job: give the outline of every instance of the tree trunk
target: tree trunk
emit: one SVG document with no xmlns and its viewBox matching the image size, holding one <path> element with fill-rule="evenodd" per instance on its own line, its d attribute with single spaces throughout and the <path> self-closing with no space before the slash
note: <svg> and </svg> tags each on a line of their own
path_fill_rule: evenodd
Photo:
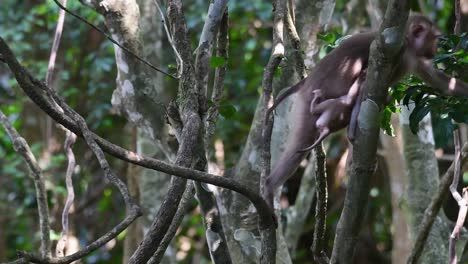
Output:
<svg viewBox="0 0 468 264">
<path fill-rule="evenodd" d="M 419 225 L 425 210 L 430 202 L 433 195 L 437 191 L 437 187 L 439 183 L 439 172 L 436 158 L 434 152 L 434 141 L 430 115 L 427 115 L 421 122 L 418 134 L 414 136 L 409 127 L 409 115 L 411 111 L 402 106 L 402 113 L 400 116 L 400 120 L 403 139 L 403 151 L 407 171 L 406 175 L 408 182 L 404 202 L 402 203 L 406 208 L 405 213 L 409 226 L 409 233 L 413 240 L 419 229 Z M 421 263 L 446 263 L 448 259 L 448 243 L 452 225 L 441 211 L 434 223 L 419 261 Z"/>
</svg>

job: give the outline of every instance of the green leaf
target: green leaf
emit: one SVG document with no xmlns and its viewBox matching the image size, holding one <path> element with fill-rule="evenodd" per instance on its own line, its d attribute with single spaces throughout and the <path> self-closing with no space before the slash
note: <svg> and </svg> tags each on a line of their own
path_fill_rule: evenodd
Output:
<svg viewBox="0 0 468 264">
<path fill-rule="evenodd" d="M 388 135 L 393 137 L 395 136 L 394 131 L 394 129 L 391 123 L 392 108 L 391 110 L 391 108 L 387 106 L 384 110 L 381 117 L 381 127 L 384 131 L 384 133 Z"/>
<path fill-rule="evenodd" d="M 390 91 L 392 99 L 394 99 L 394 101 L 400 102 L 404 97 L 406 94 L 407 88 L 406 90 L 406 85 L 405 85 L 401 83 L 398 84 L 393 86 Z"/>
<path fill-rule="evenodd" d="M 334 44 L 336 40 L 336 35 L 332 32 L 327 32 L 324 34 L 318 34 L 317 36 L 320 40 L 324 41 L 329 44 Z"/>
<path fill-rule="evenodd" d="M 409 87 L 406 92 L 406 94 L 402 101 L 403 105 L 408 106 L 412 98 L 418 91 L 417 87 L 412 86 L 414 87 Z"/>
<path fill-rule="evenodd" d="M 210 61 L 210 67 L 215 68 L 221 67 L 226 65 L 227 61 L 224 57 L 221 57 L 213 56 Z"/>
<path fill-rule="evenodd" d="M 410 130 L 415 134 L 418 132 L 419 128 L 419 124 L 422 119 L 430 112 L 430 107 L 426 105 L 416 105 L 416 106 L 412 112 L 409 117 L 410 125 Z"/>
<path fill-rule="evenodd" d="M 222 104 L 221 106 L 220 104 L 219 112 L 221 115 L 222 116 L 226 118 L 232 118 L 237 111 L 237 109 L 231 104 Z"/>
</svg>

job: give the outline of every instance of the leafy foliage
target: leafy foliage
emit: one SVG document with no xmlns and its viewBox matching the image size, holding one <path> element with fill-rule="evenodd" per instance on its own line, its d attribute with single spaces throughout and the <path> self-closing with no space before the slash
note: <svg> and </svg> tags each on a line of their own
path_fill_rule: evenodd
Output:
<svg viewBox="0 0 468 264">
<path fill-rule="evenodd" d="M 382 121 L 382 126 L 388 134 L 392 134 L 390 125 L 388 115 L 399 111 L 397 104 L 401 101 L 404 106 L 413 108 L 409 118 L 410 120 L 410 128 L 413 133 L 417 133 L 420 121 L 429 113 L 432 114 L 434 126 L 443 139 L 449 137 L 457 126 L 453 123 L 468 123 L 468 99 L 441 94 L 438 90 L 427 86 L 418 78 L 411 76 L 404 82 L 394 86 L 391 91 L 393 103 L 387 106 L 384 113 L 384 117 Z M 449 75 L 456 73 L 460 73 L 467 69 L 468 65 L 468 54 L 467 50 L 468 42 L 468 34 L 465 33 L 461 36 L 451 35 L 442 38 L 439 44 L 439 54 L 434 58 L 434 63 Z"/>
</svg>

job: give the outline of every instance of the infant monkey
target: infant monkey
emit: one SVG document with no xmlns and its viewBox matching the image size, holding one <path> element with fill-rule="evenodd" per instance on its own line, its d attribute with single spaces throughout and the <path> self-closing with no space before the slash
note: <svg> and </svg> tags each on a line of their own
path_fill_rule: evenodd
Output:
<svg viewBox="0 0 468 264">
<path fill-rule="evenodd" d="M 365 79 L 366 71 L 363 71 L 359 77 L 355 81 L 350 88 L 349 93 L 338 98 L 326 99 L 318 103 L 323 97 L 322 91 L 318 89 L 313 91 L 312 90 L 313 98 L 310 105 L 310 114 L 319 116 L 318 117 L 315 125 L 319 133 L 318 137 L 313 144 L 306 148 L 299 150 L 299 152 L 307 152 L 311 150 L 315 147 L 325 138 L 330 134 L 344 128 L 349 124 L 348 129 L 348 138 L 352 143 L 354 140 L 356 131 L 355 130 L 356 126 L 352 126 L 352 124 L 356 124 L 361 102 L 361 88 Z"/>
</svg>

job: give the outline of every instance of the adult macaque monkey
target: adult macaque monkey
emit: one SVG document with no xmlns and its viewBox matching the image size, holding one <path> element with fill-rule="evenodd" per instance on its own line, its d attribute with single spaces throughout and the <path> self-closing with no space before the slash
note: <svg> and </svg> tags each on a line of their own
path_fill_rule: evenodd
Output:
<svg viewBox="0 0 468 264">
<path fill-rule="evenodd" d="M 360 91 L 361 82 L 359 78 L 367 70 L 370 45 L 375 38 L 377 33 L 373 32 L 355 35 L 345 40 L 341 44 L 318 63 L 309 76 L 279 95 L 273 105 L 266 113 L 270 114 L 276 106 L 288 96 L 298 91 L 299 95 L 294 103 L 292 113 L 294 124 L 284 151 L 270 174 L 266 179 L 264 194 L 267 201 L 272 207 L 274 191 L 281 185 L 293 174 L 308 151 L 330 133 L 349 125 L 349 137 L 353 139 L 357 122 L 357 117 L 361 102 L 361 91 L 356 101 L 356 94 L 349 91 L 353 87 Z M 407 74 L 416 74 L 430 86 L 448 95 L 463 96 L 468 96 L 468 85 L 439 71 L 432 66 L 432 60 L 436 52 L 437 42 L 440 32 L 429 18 L 419 15 L 414 15 L 409 17 L 406 30 L 406 44 L 399 62 L 392 73 L 392 84 L 398 81 Z M 353 102 L 346 105 L 342 102 Z"/>
</svg>

